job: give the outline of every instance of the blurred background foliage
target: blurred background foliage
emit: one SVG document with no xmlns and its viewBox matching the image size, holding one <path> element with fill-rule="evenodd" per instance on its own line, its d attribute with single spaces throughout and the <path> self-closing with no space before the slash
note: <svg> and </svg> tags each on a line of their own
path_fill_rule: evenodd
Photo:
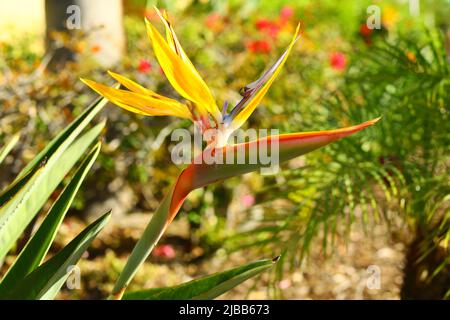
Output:
<svg viewBox="0 0 450 320">
<path fill-rule="evenodd" d="M 391 297 L 413 298 L 448 298 L 450 293 L 449 247 L 450 231 L 449 211 L 450 79 L 449 67 L 450 45 L 450 3 L 446 0 L 420 1 L 420 14 L 411 14 L 408 2 L 397 0 L 363 1 L 306 0 L 302 1 L 208 0 L 157 1 L 124 0 L 124 23 L 127 50 L 121 62 L 111 69 L 165 95 L 176 97 L 156 61 L 145 33 L 144 15 L 157 22 L 152 5 L 167 9 L 182 45 L 214 93 L 220 106 L 225 100 L 234 103 L 239 100 L 239 89 L 257 78 L 280 54 L 288 42 L 297 22 L 302 22 L 302 36 L 282 72 L 250 120 L 248 127 L 274 128 L 284 132 L 325 130 L 357 123 L 382 115 L 382 121 L 366 131 L 286 164 L 283 172 L 273 176 L 251 174 L 194 192 L 187 200 L 173 227 L 174 233 L 152 259 L 165 262 L 174 258 L 173 245 L 190 264 L 212 259 L 217 255 L 247 258 L 282 254 L 278 269 L 271 277 L 271 297 L 282 297 L 287 277 L 309 263 L 321 268 L 321 257 L 332 257 L 341 245 L 347 243 L 354 228 L 364 234 L 360 241 L 372 242 L 374 230 L 383 226 L 385 242 L 403 243 L 399 291 Z M 92 55 L 103 48 L 85 42 L 85 34 L 80 32 L 70 37 L 58 33 L 52 40 L 75 53 L 75 58 L 56 71 L 46 67 L 50 58 L 37 43 L 39 39 L 29 35 L 0 43 L 0 145 L 17 132 L 21 132 L 21 142 L 0 173 L 0 183 L 6 184 L 62 128 L 84 109 L 96 96 L 77 79 L 82 76 L 113 85 L 104 68 L 97 65 Z M 92 221 L 94 213 L 111 207 L 119 225 L 124 225 L 142 213 L 144 221 L 157 206 L 179 170 L 170 160 L 172 129 L 190 125 L 178 119 L 141 117 L 110 106 L 104 112 L 108 120 L 102 151 L 70 213 L 75 221 Z M 135 239 L 131 232 L 121 230 L 105 240 L 115 253 L 106 251 L 105 262 L 128 250 Z M 373 3 L 381 9 L 381 29 L 366 28 L 367 8 Z M 106 250 L 98 248 L 98 256 Z"/>
</svg>

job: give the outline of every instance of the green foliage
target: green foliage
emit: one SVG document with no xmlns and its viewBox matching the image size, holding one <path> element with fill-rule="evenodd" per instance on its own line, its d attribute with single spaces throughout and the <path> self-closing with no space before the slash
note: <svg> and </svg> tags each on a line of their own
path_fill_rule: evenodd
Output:
<svg viewBox="0 0 450 320">
<path fill-rule="evenodd" d="M 332 124 L 337 126 L 348 121 L 354 123 L 379 115 L 383 116 L 382 121 L 363 135 L 359 135 L 342 141 L 305 157 L 303 166 L 282 173 L 281 184 L 274 183 L 266 186 L 258 195 L 264 199 L 262 206 L 266 209 L 265 219 L 259 227 L 237 235 L 229 239 L 231 248 L 254 246 L 273 248 L 283 246 L 285 254 L 282 261 L 293 267 L 298 265 L 310 248 L 316 237 L 321 234 L 324 252 L 333 250 L 337 234 L 348 231 L 355 221 L 359 220 L 369 233 L 373 224 L 383 221 L 391 225 L 397 224 L 399 220 L 414 233 L 419 232 L 426 235 L 420 250 L 424 256 L 440 246 L 449 254 L 446 244 L 450 238 L 448 164 L 450 137 L 449 107 L 450 103 L 450 69 L 447 59 L 443 38 L 439 31 L 427 31 L 425 37 L 418 37 L 414 34 L 405 35 L 393 41 L 383 41 L 354 53 L 349 59 L 353 61 L 344 80 L 336 90 L 323 95 L 324 106 L 315 110 L 314 122 L 302 122 L 303 128 L 315 128 Z M 449 268 L 449 259 L 444 259 L 429 272 L 434 277 L 438 273 Z M 291 205 L 288 209 L 274 206 L 273 201 L 280 198 L 288 200 Z M 283 269 L 280 262 L 279 277 Z M 323 123 L 318 123 L 317 119 L 323 119 Z"/>
<path fill-rule="evenodd" d="M 110 217 L 110 213 L 107 213 L 94 222 L 86 228 L 74 239 L 58 253 L 26 276 L 22 279 L 16 282 L 13 287 L 0 297 L 4 299 L 24 299 L 28 300 L 43 299 L 53 299 L 60 289 L 70 274 L 67 269 L 74 265 L 80 258 L 92 241 L 106 224 Z"/>
<path fill-rule="evenodd" d="M 1 259 L 5 256 L 47 201 L 56 188 L 98 137 L 104 127 L 104 122 L 97 125 L 83 133 L 81 133 L 106 103 L 105 98 L 97 101 L 69 125 L 40 152 L 21 172 L 11 186 L 6 188 L 1 196 L 0 219 L 0 235 Z M 71 205 L 77 191 L 100 151 L 100 143 L 93 147 L 71 179 L 63 192 L 55 202 L 37 231 L 19 255 L 14 264 L 0 282 L 0 299 L 52 299 L 58 292 L 68 275 L 66 268 L 77 262 L 93 239 L 103 227 L 109 215 L 104 216 L 89 226 L 77 237 L 57 254 L 41 265 L 52 243 L 64 216 Z"/>
<path fill-rule="evenodd" d="M 49 211 L 45 219 L 38 230 L 29 241 L 20 254 L 13 265 L 9 269 L 7 274 L 5 275 L 0 283 L 0 294 L 11 288 L 14 282 L 30 273 L 41 264 L 47 253 L 55 237 L 59 227 L 63 220 L 74 198 L 89 170 L 92 166 L 100 151 L 100 144 L 97 144 L 81 164 L 72 178 L 53 205 Z"/>
<path fill-rule="evenodd" d="M 123 298 L 125 300 L 139 299 L 140 300 L 177 300 L 200 299 L 204 300 L 209 299 L 213 299 L 217 297 L 241 283 L 251 278 L 272 267 L 278 259 L 272 260 L 263 260 L 255 262 L 239 267 L 227 271 L 221 272 L 197 279 L 191 281 L 174 287 L 156 288 L 135 292 L 126 293 Z"/>
<path fill-rule="evenodd" d="M 0 241 L 2 245 L 0 251 L 0 258 L 4 257 L 9 249 L 13 246 L 15 242 L 44 204 L 55 189 L 93 141 L 97 138 L 105 123 L 96 126 L 74 142 L 73 145 L 69 146 L 70 142 L 76 137 L 76 133 L 72 139 L 66 139 L 51 155 L 46 163 L 40 167 L 27 183 L 0 208 Z M 34 165 L 37 166 L 38 162 Z"/>
<path fill-rule="evenodd" d="M 0 165 L 6 157 L 14 147 L 17 143 L 19 140 L 20 136 L 16 134 L 16 135 L 13 136 L 7 144 L 0 149 Z"/>
</svg>

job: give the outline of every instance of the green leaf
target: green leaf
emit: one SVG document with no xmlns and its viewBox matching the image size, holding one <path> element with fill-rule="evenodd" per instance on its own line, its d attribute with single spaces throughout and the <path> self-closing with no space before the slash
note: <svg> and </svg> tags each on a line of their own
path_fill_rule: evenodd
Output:
<svg viewBox="0 0 450 320">
<path fill-rule="evenodd" d="M 41 162 L 45 159 L 48 159 L 52 156 L 65 150 L 91 121 L 100 110 L 105 106 L 108 100 L 104 98 L 95 101 L 81 114 L 51 141 L 46 146 L 33 160 L 29 162 L 25 168 L 20 172 L 16 179 L 19 179 L 25 175 Z"/>
<path fill-rule="evenodd" d="M 67 185 L 61 194 L 55 202 L 37 231 L 24 248 L 15 262 L 4 277 L 0 284 L 0 295 L 11 288 L 18 280 L 22 279 L 38 267 L 45 257 L 55 237 L 60 225 L 63 220 L 65 215 L 70 207 L 75 196 L 88 172 L 92 166 L 100 151 L 101 145 L 99 142 L 92 150 L 76 171 L 71 180 Z"/>
<path fill-rule="evenodd" d="M 81 157 L 92 142 L 97 138 L 104 127 L 105 123 L 103 122 L 91 129 L 78 139 L 68 148 L 60 152 L 58 149 L 47 162 L 17 194 L 0 208 L 0 259 L 4 257 L 36 214 L 37 214 L 52 193 L 70 170 Z"/>
<path fill-rule="evenodd" d="M 48 143 L 44 149 L 25 166 L 18 175 L 12 184 L 0 196 L 0 206 L 2 206 L 7 200 L 12 198 L 29 180 L 33 175 L 32 173 L 36 171 L 41 166 L 52 156 L 55 156 L 62 153 L 79 135 L 82 131 L 99 111 L 103 108 L 108 101 L 107 99 L 97 99 L 81 114 L 70 124 L 53 139 Z"/>
<path fill-rule="evenodd" d="M 0 195 L 0 207 L 2 207 L 6 202 L 10 200 L 29 183 L 30 179 L 31 179 L 36 175 L 37 171 L 41 170 L 44 164 L 45 163 L 42 163 L 38 166 L 36 166 L 24 176 L 17 180 L 16 180 L 5 189 Z"/>
<path fill-rule="evenodd" d="M 217 273 L 182 284 L 177 286 L 164 288 L 156 288 L 134 292 L 126 293 L 122 298 L 126 300 L 176 300 L 199 299 L 205 300 L 208 299 L 213 299 L 219 296 L 245 281 L 272 267 L 278 258 L 271 260 L 263 260 L 251 263 L 223 272 Z"/>
<path fill-rule="evenodd" d="M 15 134 L 11 139 L 4 147 L 0 149 L 0 164 L 3 162 L 6 157 L 14 147 L 17 143 L 19 140 L 20 136 L 19 134 Z"/>
<path fill-rule="evenodd" d="M 76 264 L 93 240 L 106 224 L 110 218 L 110 212 L 108 212 L 86 228 L 57 254 L 24 278 L 16 283 L 13 289 L 6 294 L 0 296 L 1 299 L 22 299 L 26 300 L 43 299 L 53 299 L 69 275 L 68 268 Z"/>
<path fill-rule="evenodd" d="M 129 284 L 136 273 L 139 267 L 146 259 L 156 245 L 163 234 L 167 225 L 168 217 L 170 213 L 170 201 L 171 201 L 174 188 L 172 188 L 170 194 L 164 198 L 157 210 L 152 216 L 150 221 L 132 252 L 113 289 L 112 295 L 118 298 L 122 295 L 128 284 Z"/>
</svg>

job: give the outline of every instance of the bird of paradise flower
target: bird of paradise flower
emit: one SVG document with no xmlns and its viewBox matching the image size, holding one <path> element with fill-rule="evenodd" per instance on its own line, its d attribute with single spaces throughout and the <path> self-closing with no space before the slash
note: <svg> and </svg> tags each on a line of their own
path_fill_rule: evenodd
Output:
<svg viewBox="0 0 450 320">
<path fill-rule="evenodd" d="M 279 143 L 279 161 L 283 162 L 307 153 L 352 134 L 376 123 L 379 118 L 368 121 L 354 126 L 325 131 L 286 134 L 270 136 L 245 143 L 231 145 L 227 143 L 229 135 L 242 126 L 251 115 L 263 98 L 285 63 L 300 35 L 300 25 L 298 25 L 290 43 L 279 59 L 257 80 L 246 86 L 242 91 L 242 98 L 229 112 L 227 103 L 220 111 L 210 90 L 182 48 L 166 12 L 161 13 L 156 7 L 155 10 L 165 27 L 166 40 L 147 19 L 145 20 L 147 31 L 157 59 L 167 78 L 174 88 L 188 102 L 184 103 L 161 95 L 136 83 L 128 78 L 112 72 L 108 73 L 127 90 L 113 88 L 85 79 L 81 79 L 84 83 L 116 105 L 134 113 L 150 116 L 174 116 L 201 123 L 202 130 L 214 128 L 223 133 L 220 138 L 210 141 L 208 147 L 225 154 L 230 151 L 245 150 L 248 158 L 258 148 L 252 148 L 263 140 L 269 144 L 275 140 Z M 189 193 L 195 189 L 203 187 L 211 183 L 261 169 L 261 164 L 224 163 L 211 165 L 193 161 L 180 175 L 156 211 L 130 256 L 124 269 L 116 283 L 111 298 L 121 298 L 127 286 L 137 271 L 138 267 L 144 262 L 178 212 Z"/>
</svg>

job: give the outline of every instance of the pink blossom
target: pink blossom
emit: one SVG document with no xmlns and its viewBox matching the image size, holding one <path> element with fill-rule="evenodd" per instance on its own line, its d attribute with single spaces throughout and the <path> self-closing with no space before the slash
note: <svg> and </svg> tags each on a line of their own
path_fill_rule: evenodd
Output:
<svg viewBox="0 0 450 320">
<path fill-rule="evenodd" d="M 278 283 L 278 287 L 283 290 L 283 289 L 287 289 L 287 288 L 291 287 L 292 284 L 290 280 L 288 279 L 284 279 L 282 280 Z"/>
<path fill-rule="evenodd" d="M 280 12 L 280 17 L 281 21 L 286 21 L 290 19 L 293 15 L 294 13 L 294 9 L 290 6 L 287 5 L 283 7 Z"/>
<path fill-rule="evenodd" d="M 242 204 L 246 207 L 250 207 L 255 203 L 255 199 L 253 195 L 247 194 L 249 195 L 244 195 L 241 199 Z"/>
<path fill-rule="evenodd" d="M 156 246 L 153 251 L 153 255 L 159 257 L 161 257 L 169 259 L 173 259 L 176 255 L 174 248 L 170 245 L 169 244 L 165 244 Z"/>
</svg>

